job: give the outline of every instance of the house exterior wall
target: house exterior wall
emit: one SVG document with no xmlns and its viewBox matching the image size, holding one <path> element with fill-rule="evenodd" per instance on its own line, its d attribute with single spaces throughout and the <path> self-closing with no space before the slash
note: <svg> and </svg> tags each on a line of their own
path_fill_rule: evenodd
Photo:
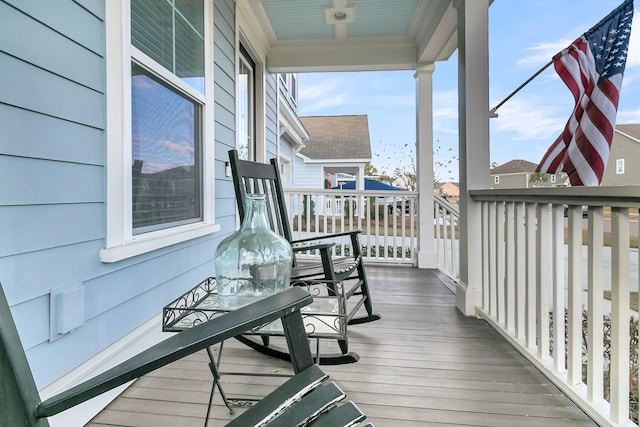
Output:
<svg viewBox="0 0 640 427">
<path fill-rule="evenodd" d="M 234 193 L 230 177 L 226 177 L 224 164 L 228 159 L 227 151 L 235 146 L 236 5 L 233 0 L 214 0 L 215 186 L 215 214 L 222 231 L 112 263 L 101 263 L 99 253 L 105 246 L 106 224 L 106 128 L 105 1 L 22 2 L 9 0 L 0 4 L 0 68 L 4 77 L 0 80 L 0 270 L 0 280 L 7 296 L 38 388 L 43 388 L 159 314 L 163 306 L 207 276 L 214 275 L 213 255 L 218 242 L 237 227 Z M 77 328 L 66 334 L 56 334 L 56 319 L 51 309 L 52 291 L 77 291 L 73 313 L 61 313 L 81 319 Z M 266 74 L 265 80 L 265 151 L 275 157 L 277 148 L 276 75 Z"/>
<path fill-rule="evenodd" d="M 615 131 L 612 143 L 609 157 L 602 181 L 600 186 L 636 186 L 640 185 L 640 142 L 637 140 L 622 133 Z M 624 162 L 624 173 L 618 173 L 617 165 L 617 161 L 622 159 Z"/>
<path fill-rule="evenodd" d="M 568 182 L 566 173 L 551 175 L 553 174 L 547 174 L 546 181 L 534 183 L 530 181 L 533 174 L 532 172 L 523 172 L 519 173 L 499 174 L 491 174 L 490 179 L 491 189 L 512 188 L 548 187 L 566 186 Z M 496 184 L 496 177 L 498 178 L 498 182 Z"/>
<path fill-rule="evenodd" d="M 516 173 L 512 174 L 491 175 L 490 180 L 490 184 L 491 188 L 495 189 L 504 188 L 527 188 L 528 173 Z M 498 177 L 498 181 L 496 184 L 495 177 Z"/>
<path fill-rule="evenodd" d="M 323 166 L 320 164 L 306 164 L 302 158 L 298 156 L 295 161 L 294 188 L 319 189 L 323 189 L 323 177 L 322 170 Z"/>
</svg>

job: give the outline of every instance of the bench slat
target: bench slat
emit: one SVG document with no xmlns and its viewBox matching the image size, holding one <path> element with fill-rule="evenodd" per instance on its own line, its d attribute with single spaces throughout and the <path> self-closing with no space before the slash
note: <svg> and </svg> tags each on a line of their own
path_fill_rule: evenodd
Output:
<svg viewBox="0 0 640 427">
<path fill-rule="evenodd" d="M 350 401 L 330 411 L 323 414 L 311 424 L 314 427 L 349 427 L 354 426 L 365 419 L 367 418 L 358 407 L 352 402 Z"/>
<path fill-rule="evenodd" d="M 310 367 L 300 372 L 280 386 L 245 412 L 230 422 L 226 427 L 237 427 L 258 426 L 266 424 L 294 402 L 300 399 L 322 383 L 329 376 L 317 365 L 311 365 Z"/>
<path fill-rule="evenodd" d="M 292 405 L 284 412 L 267 424 L 268 427 L 296 427 L 305 425 L 312 420 L 325 411 L 329 409 L 345 397 L 344 392 L 333 382 L 329 382 L 314 390 Z"/>
</svg>

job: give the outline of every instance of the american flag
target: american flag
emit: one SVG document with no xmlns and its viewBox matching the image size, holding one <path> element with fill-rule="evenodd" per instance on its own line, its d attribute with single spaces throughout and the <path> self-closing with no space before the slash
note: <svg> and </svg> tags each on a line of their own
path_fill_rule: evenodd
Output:
<svg viewBox="0 0 640 427">
<path fill-rule="evenodd" d="M 554 68 L 573 94 L 576 105 L 563 131 L 547 151 L 537 168 L 537 172 L 558 173 L 563 170 L 568 174 L 572 186 L 598 186 L 602 180 L 609 155 L 609 151 L 614 132 L 619 96 L 627 54 L 633 14 L 633 0 L 627 0 L 605 18 L 553 58 Z"/>
</svg>

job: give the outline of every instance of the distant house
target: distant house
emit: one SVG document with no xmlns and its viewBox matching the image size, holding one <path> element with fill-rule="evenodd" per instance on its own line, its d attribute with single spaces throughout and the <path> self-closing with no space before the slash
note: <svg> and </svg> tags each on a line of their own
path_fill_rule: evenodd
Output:
<svg viewBox="0 0 640 427">
<path fill-rule="evenodd" d="M 537 164 L 521 159 L 515 159 L 500 165 L 493 166 L 490 170 L 491 179 L 490 181 L 491 187 L 495 189 L 502 188 L 518 188 L 545 187 L 564 186 L 568 185 L 568 181 L 567 176 L 564 172 L 559 174 L 542 174 L 536 172 Z"/>
<path fill-rule="evenodd" d="M 342 116 L 313 116 L 299 117 L 309 136 L 308 141 L 304 147 L 299 150 L 295 165 L 296 175 L 294 179 L 294 186 L 298 188 L 325 188 L 327 178 L 334 186 L 333 178 L 341 174 L 347 174 L 355 177 L 356 188 L 362 189 L 364 180 L 366 166 L 371 162 L 371 152 L 368 119 L 367 115 L 346 115 Z"/>
<path fill-rule="evenodd" d="M 613 138 L 609 158 L 601 184 L 601 186 L 635 186 L 640 185 L 640 124 L 620 124 L 616 126 Z"/>
<path fill-rule="evenodd" d="M 446 182 L 438 186 L 437 190 L 436 188 L 436 193 L 443 196 L 448 197 L 459 197 L 459 187 L 454 183 L 450 182 Z"/>
</svg>

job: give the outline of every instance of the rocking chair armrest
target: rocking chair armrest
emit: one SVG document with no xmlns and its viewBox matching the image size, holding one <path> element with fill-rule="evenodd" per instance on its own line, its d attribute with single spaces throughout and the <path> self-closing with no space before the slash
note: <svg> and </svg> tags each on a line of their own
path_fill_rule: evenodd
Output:
<svg viewBox="0 0 640 427">
<path fill-rule="evenodd" d="M 327 250 L 336 245 L 334 242 L 328 243 L 320 243 L 314 240 L 316 239 L 306 239 L 302 241 L 295 241 L 291 244 L 293 252 L 300 252 L 312 250 L 318 250 L 322 251 Z"/>
<path fill-rule="evenodd" d="M 335 234 L 323 235 L 294 240 L 291 242 L 292 244 L 318 240 L 333 239 L 338 237 L 351 236 L 361 234 L 363 230 L 357 229 L 359 230 L 354 230 L 336 233 Z"/>
<path fill-rule="evenodd" d="M 296 313 L 300 315 L 299 310 L 312 302 L 312 298 L 307 291 L 299 287 L 291 287 L 284 291 L 224 315 L 181 332 L 145 350 L 128 360 L 68 390 L 50 398 L 39 404 L 36 409 L 36 417 L 47 417 L 56 414 L 125 383 L 195 352 L 280 318 Z"/>
</svg>

